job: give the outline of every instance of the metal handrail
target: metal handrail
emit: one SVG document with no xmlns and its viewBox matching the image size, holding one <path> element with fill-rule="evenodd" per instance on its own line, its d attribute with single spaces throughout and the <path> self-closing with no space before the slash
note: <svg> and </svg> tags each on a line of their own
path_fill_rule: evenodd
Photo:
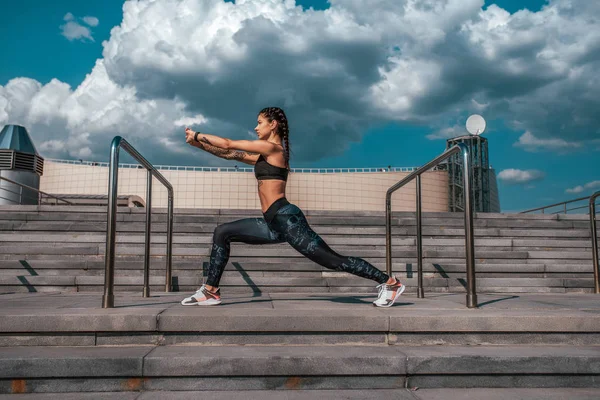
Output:
<svg viewBox="0 0 600 400">
<path fill-rule="evenodd" d="M 584 197 L 576 199 L 558 203 L 554 204 L 527 210 L 519 212 L 522 213 L 528 213 L 538 211 L 542 210 L 541 211 L 541 213 L 544 214 L 544 210 L 550 208 L 563 205 L 564 207 L 564 212 L 566 215 L 567 211 L 571 211 L 572 210 L 567 210 L 566 205 L 575 202 L 585 200 L 590 198 L 590 196 L 586 196 L 588 197 Z M 552 214 L 555 214 L 560 212 L 556 212 Z M 576 209 L 571 209 L 574 210 Z"/>
<path fill-rule="evenodd" d="M 569 211 L 574 211 L 582 209 L 588 209 L 588 205 L 586 203 L 586 205 L 578 207 L 572 208 L 567 209 L 563 211 L 561 212 L 562 211 L 553 212 L 552 215 L 560 214 L 563 212 L 566 214 Z"/>
<path fill-rule="evenodd" d="M 597 230 L 596 223 L 595 206 L 595 202 L 596 198 L 600 196 L 600 190 L 591 195 L 589 202 L 590 217 L 590 221 L 592 244 L 592 249 L 594 272 L 594 277 L 595 287 L 594 294 L 600 294 L 600 282 L 599 263 L 599 259 L 597 241 Z"/>
<path fill-rule="evenodd" d="M 362 167 L 345 167 L 343 168 L 291 168 L 291 173 L 367 173 L 390 172 L 412 172 L 418 169 L 418 167 Z M 209 167 L 165 165 L 154 165 L 154 168 L 158 170 L 181 171 L 206 172 L 249 172 L 253 173 L 253 168 L 237 167 Z M 77 160 L 46 159 L 47 162 L 51 162 L 75 165 L 106 167 L 110 166 L 108 162 L 101 162 Z M 140 167 L 139 164 L 121 163 L 118 168 L 125 168 L 136 169 Z"/>
<path fill-rule="evenodd" d="M 474 241 L 473 226 L 473 214 L 471 198 L 470 179 L 471 169 L 468 148 L 464 143 L 458 143 L 428 163 L 418 169 L 387 190 L 386 197 L 386 265 L 387 275 L 392 276 L 391 227 L 391 196 L 393 192 L 399 189 L 414 179 L 416 179 L 417 192 L 416 197 L 417 239 L 418 274 L 418 298 L 424 298 L 423 283 L 422 242 L 421 188 L 421 175 L 432 168 L 453 155 L 460 152 L 462 156 L 463 168 L 463 196 L 465 205 L 464 209 L 467 280 L 467 292 L 466 303 L 468 308 L 477 308 L 477 302 L 475 276 Z"/>
<path fill-rule="evenodd" d="M 49 194 L 38 189 L 21 183 L 19 183 L 5 177 L 0 176 L 0 180 L 4 180 L 21 187 L 21 189 L 24 188 L 32 190 L 37 192 L 38 194 L 38 205 L 41 201 L 41 196 L 42 194 L 56 199 L 64 202 L 70 205 L 73 205 L 73 203 L 59 197 Z M 21 197 L 22 195 L 22 189 L 20 195 Z"/>
<path fill-rule="evenodd" d="M 114 270 L 116 223 L 119 153 L 119 149 L 122 148 L 147 169 L 146 227 L 145 238 L 144 277 L 144 284 L 143 297 L 150 297 L 149 279 L 150 234 L 151 228 L 151 200 L 152 176 L 156 177 L 166 188 L 168 192 L 168 214 L 167 237 L 167 258 L 165 292 L 171 292 L 172 256 L 173 210 L 173 189 L 171 184 L 132 146 L 126 140 L 119 136 L 115 136 L 111 144 L 109 171 L 106 248 L 105 259 L 105 279 L 103 301 L 103 308 L 114 308 Z"/>
</svg>

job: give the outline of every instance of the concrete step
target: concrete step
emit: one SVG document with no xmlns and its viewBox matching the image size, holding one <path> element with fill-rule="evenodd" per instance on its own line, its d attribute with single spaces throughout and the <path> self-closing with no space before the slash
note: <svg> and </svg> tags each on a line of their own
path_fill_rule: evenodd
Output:
<svg viewBox="0 0 600 400">
<path fill-rule="evenodd" d="M 516 399 L 539 400 L 562 400 L 566 399 L 589 400 L 597 400 L 600 396 L 600 389 L 594 388 L 468 388 L 454 389 L 450 388 L 436 389 L 424 389 L 415 387 L 407 389 L 352 389 L 348 390 L 308 389 L 295 389 L 292 380 L 287 384 L 267 390 L 237 390 L 226 387 L 221 390 L 187 390 L 189 391 L 149 389 L 141 387 L 142 392 L 87 392 L 65 393 L 39 393 L 26 395 L 0 395 L 0 400 L 17 400 L 21 399 L 42 400 L 84 400 L 101 398 L 108 400 L 194 400 L 209 396 L 214 400 L 318 400 L 424 400 L 465 400 L 480 399 L 497 400 Z"/>
<path fill-rule="evenodd" d="M 228 266 L 222 276 L 231 277 L 243 275 L 250 278 L 263 277 L 329 278 L 347 278 L 347 273 L 334 271 L 323 268 L 311 270 L 291 270 L 281 267 L 274 269 L 237 269 L 233 266 Z M 587 268 L 584 272 L 576 273 L 568 272 L 552 273 L 544 272 L 542 267 L 542 271 L 532 272 L 513 271 L 509 270 L 498 272 L 487 272 L 478 267 L 477 277 L 482 278 L 593 278 L 592 268 Z M 0 272 L 0 277 L 55 276 L 104 276 L 105 268 L 87 269 L 75 268 L 45 269 L 32 273 L 22 269 L 14 269 L 2 268 Z M 449 271 L 442 268 L 438 271 L 424 269 L 423 276 L 429 278 L 439 277 L 446 278 L 466 278 L 464 265 L 460 271 Z M 173 276 L 182 277 L 194 277 L 203 274 L 203 270 L 198 265 L 189 269 L 177 268 L 173 270 Z M 140 264 L 140 268 L 132 269 L 124 269 L 116 268 L 115 276 L 143 276 L 143 268 Z M 394 276 L 401 278 L 412 278 L 416 276 L 417 271 L 411 268 L 407 270 L 393 269 Z M 152 268 L 149 276 L 165 276 L 165 269 L 163 265 L 161 268 Z"/>
<path fill-rule="evenodd" d="M 569 229 L 559 229 L 552 227 L 536 229 L 528 228 L 522 224 L 512 228 L 477 228 L 473 231 L 476 237 L 527 238 L 555 238 L 568 239 L 579 238 L 583 239 L 591 237 L 589 227 L 585 227 Z M 106 223 L 102 223 L 59 221 L 55 222 L 41 221 L 22 222 L 18 221 L 0 222 L 0 231 L 7 232 L 15 231 L 28 232 L 32 231 L 49 232 L 106 232 Z M 349 223 L 338 226 L 311 224 L 317 233 L 324 235 L 385 235 L 385 225 L 379 225 L 362 227 L 358 225 Z M 179 223 L 174 225 L 174 234 L 181 234 L 212 235 L 217 224 L 205 224 Z M 464 229 L 458 228 L 435 226 L 423 226 L 423 235 L 432 236 L 464 238 Z M 126 234 L 139 234 L 145 232 L 145 224 L 139 223 L 123 223 L 116 226 L 116 232 Z M 392 225 L 392 236 L 416 236 L 416 227 Z M 166 224 L 152 224 L 152 235 L 166 235 Z"/>
<path fill-rule="evenodd" d="M 241 294 L 250 295 L 292 293 L 323 293 L 338 294 L 357 293 L 374 295 L 376 291 L 373 286 L 271 286 L 253 287 L 246 284 L 238 286 L 221 285 L 228 294 Z M 513 293 L 524 294 L 590 294 L 594 292 L 593 287 L 548 287 L 544 286 L 536 287 L 530 287 L 478 286 L 478 294 L 509 294 Z M 10 285 L 0 286 L 0 294 L 53 293 L 61 292 L 68 293 L 103 293 L 103 286 L 97 285 L 65 286 L 49 286 L 21 284 L 12 286 Z M 432 287 L 425 287 L 425 295 L 448 294 L 466 294 L 466 289 L 460 286 L 448 286 Z M 115 293 L 132 294 L 141 294 L 143 289 L 142 285 L 117 285 L 113 288 Z M 174 282 L 173 290 L 183 293 L 193 293 L 198 289 L 199 285 L 188 286 L 180 285 Z M 151 294 L 163 293 L 165 288 L 164 283 L 157 285 L 150 285 Z M 406 289 L 405 294 L 416 294 L 418 289 L 414 286 Z"/>
<path fill-rule="evenodd" d="M 528 243 L 510 239 L 477 239 L 475 249 L 480 252 L 497 251 L 530 251 L 563 252 L 576 251 L 591 252 L 591 242 L 583 240 L 561 241 L 539 241 L 533 240 Z M 105 247 L 105 237 L 96 235 L 57 234 L 53 235 L 14 234 L 0 235 L 2 242 L 2 249 L 18 249 L 29 246 L 43 247 L 66 243 L 68 243 L 69 248 L 78 247 Z M 323 235 L 322 238 L 331 246 L 347 247 L 351 246 L 358 249 L 365 249 L 386 250 L 385 238 L 346 237 L 342 236 L 329 236 Z M 173 242 L 173 250 L 188 249 L 207 250 L 212 242 L 212 237 L 180 236 L 175 236 Z M 464 239 L 433 239 L 425 238 L 423 245 L 423 251 L 440 251 L 464 249 Z M 121 235 L 117 237 L 117 249 L 144 249 L 145 244 L 143 236 L 136 236 Z M 393 238 L 392 243 L 393 251 L 403 251 L 416 250 L 415 238 Z M 155 252 L 166 252 L 166 237 L 160 236 L 152 236 L 151 249 Z M 256 249 L 256 246 L 235 242 L 234 247 L 241 249 Z M 259 248 L 280 247 L 282 245 L 263 245 Z"/>
<path fill-rule="evenodd" d="M 105 267 L 105 259 L 100 256 L 81 257 L 77 256 L 65 257 L 62 259 L 50 259 L 42 257 L 35 257 L 24 259 L 12 259 L 0 260 L 0 271 L 16 271 L 18 275 L 37 275 L 46 274 L 53 270 L 83 270 L 94 274 L 101 273 Z M 593 267 L 591 260 L 579 260 L 575 263 L 566 263 L 562 260 L 556 260 L 552 263 L 519 263 L 506 260 L 502 263 L 477 262 L 476 271 L 482 274 L 496 273 L 517 274 L 527 273 L 538 274 L 546 273 L 551 274 L 564 273 L 583 274 L 592 273 Z M 248 259 L 232 256 L 225 270 L 266 271 L 281 272 L 296 271 L 300 272 L 307 271 L 335 272 L 304 258 L 276 258 Z M 207 256 L 201 257 L 173 257 L 173 270 L 183 273 L 187 271 L 199 271 L 209 261 Z M 466 271 L 466 265 L 463 259 L 463 263 L 433 263 L 425 261 L 422 266 L 425 273 L 436 273 L 441 274 L 462 273 Z M 115 263 L 117 273 L 124 270 L 143 270 L 144 262 L 144 256 L 116 257 Z M 417 273 L 417 263 L 404 263 L 393 260 L 392 270 L 399 273 Z M 150 262 L 151 273 L 165 271 L 166 257 L 151 257 Z M 378 258 L 369 260 L 376 268 L 385 269 L 385 259 Z"/>
<path fill-rule="evenodd" d="M 401 389 L 407 387 L 431 388 L 447 386 L 456 387 L 476 387 L 507 386 L 510 381 L 513 387 L 547 386 L 554 387 L 596 387 L 600 371 L 600 347 L 596 346 L 452 346 L 387 347 L 367 346 L 137 346 L 101 347 L 0 347 L 0 378 L 6 382 L 17 379 L 26 381 L 29 390 L 42 392 L 44 383 L 66 391 L 79 390 L 85 380 L 88 387 L 101 383 L 106 391 L 132 390 L 122 383 L 127 379 L 134 384 L 134 389 L 151 388 L 165 390 L 210 390 L 227 379 L 235 378 L 234 389 L 281 388 L 291 384 L 294 389 L 314 388 L 316 381 L 321 389 L 363 389 L 365 384 L 374 389 Z M 5 394 L 9 385 L 3 385 Z"/>
<path fill-rule="evenodd" d="M 592 249 L 590 239 L 578 239 L 562 240 L 548 239 L 544 240 L 534 239 L 519 239 L 477 238 L 476 243 L 476 248 L 506 248 L 514 250 L 530 250 L 539 249 L 566 250 L 582 248 L 588 250 Z M 40 244 L 47 243 L 95 244 L 100 245 L 105 243 L 106 235 L 94 233 L 67 233 L 61 232 L 39 233 L 24 233 L 17 231 L 6 233 L 0 233 L 0 242 L 18 245 L 23 242 Z M 329 245 L 376 246 L 385 246 L 385 236 L 329 235 L 320 235 Z M 209 245 L 212 241 L 212 234 L 204 234 L 200 235 L 175 235 L 173 239 L 173 246 L 198 245 Z M 464 238 L 450 239 L 423 237 L 423 247 L 460 246 L 465 246 Z M 141 245 L 145 244 L 145 236 L 140 234 L 133 234 L 129 235 L 117 235 L 116 244 Z M 392 244 L 394 248 L 405 246 L 416 248 L 416 238 L 392 237 Z M 166 241 L 166 235 L 152 235 L 151 240 L 152 245 L 164 245 Z"/>
<path fill-rule="evenodd" d="M 326 270 L 307 259 L 302 257 L 246 257 L 233 253 L 228 261 L 233 267 L 237 266 L 242 269 L 269 270 L 285 269 L 300 270 Z M 28 255 L 0 254 L 0 261 L 28 269 L 39 261 L 50 262 L 79 263 L 87 268 L 103 268 L 105 260 L 104 255 L 72 255 L 50 254 L 46 255 L 34 254 Z M 476 257 L 476 266 L 511 264 L 526 265 L 545 265 L 548 271 L 560 272 L 571 265 L 574 273 L 592 271 L 592 259 L 574 260 L 548 259 L 529 259 L 515 260 L 508 258 L 497 259 Z M 201 255 L 197 256 L 174 256 L 172 262 L 176 269 L 178 265 L 195 268 L 208 261 L 208 255 Z M 136 269 L 143 265 L 143 256 L 138 255 L 117 256 L 116 263 L 117 269 Z M 394 257 L 392 265 L 394 270 L 416 271 L 417 265 L 416 257 Z M 465 265 L 465 258 L 440 258 L 424 257 L 424 265 L 431 264 L 443 267 L 447 265 Z M 157 268 L 164 268 L 166 264 L 166 256 L 151 256 L 151 265 Z M 368 261 L 380 269 L 385 269 L 385 257 L 368 257 Z"/>
<path fill-rule="evenodd" d="M 50 255 L 54 254 L 77 255 L 102 255 L 105 251 L 105 245 L 83 245 L 67 243 L 21 243 L 17 245 L 3 242 L 0 246 L 0 253 L 4 255 Z M 507 250 L 501 251 L 497 248 L 476 248 L 475 257 L 479 259 L 510 259 L 514 260 L 537 259 L 591 260 L 591 250 L 580 249 L 570 250 L 521 251 Z M 231 255 L 243 255 L 247 257 L 303 257 L 299 252 L 292 248 L 286 243 L 271 245 L 245 245 L 236 243 L 231 248 Z M 347 254 L 364 258 L 384 258 L 386 254 L 385 247 L 351 246 L 338 245 L 333 249 L 342 255 Z M 439 246 L 422 248 L 424 258 L 448 259 L 465 258 L 465 248 L 453 247 L 443 248 Z M 209 254 L 209 246 L 193 246 L 173 246 L 173 256 L 201 256 Z M 116 245 L 115 249 L 116 255 L 144 255 L 144 245 L 135 246 L 127 245 Z M 397 247 L 392 247 L 392 258 L 416 258 L 416 249 Z M 155 256 L 166 255 L 166 246 L 156 245 L 150 248 L 150 255 Z"/>
<path fill-rule="evenodd" d="M 558 220 L 495 219 L 475 218 L 474 223 L 474 228 L 500 228 L 521 227 L 533 229 L 540 229 L 551 228 L 556 229 L 589 228 L 589 218 L 578 221 Z M 0 213 L 0 221 L 45 222 L 54 223 L 63 222 L 81 222 L 105 224 L 107 219 L 106 214 L 96 213 Z M 330 217 L 314 216 L 308 214 L 307 219 L 312 226 L 329 226 L 352 225 L 359 227 L 378 226 L 385 226 L 385 217 L 368 217 L 357 215 L 350 215 Z M 235 221 L 241 218 L 262 218 L 262 214 L 257 213 L 252 215 L 235 216 L 194 215 L 174 214 L 174 223 L 178 225 L 185 224 L 215 225 Z M 460 228 L 464 228 L 464 220 L 460 218 L 451 218 L 429 217 L 425 215 L 422 221 L 424 227 L 438 226 Z M 145 214 L 117 214 L 117 224 L 144 224 L 146 219 Z M 392 217 L 393 226 L 416 227 L 416 217 L 405 218 Z M 159 225 L 166 223 L 167 219 L 165 214 L 154 214 L 151 223 Z"/>
<path fill-rule="evenodd" d="M 406 294 L 389 309 L 374 308 L 371 303 L 376 297 L 376 292 L 368 294 L 355 293 L 337 294 L 319 292 L 307 293 L 235 293 L 227 289 L 222 292 L 223 305 L 216 307 L 182 307 L 179 301 L 192 293 L 169 293 L 153 292 L 151 298 L 144 298 L 139 294 L 117 294 L 114 309 L 100 309 L 102 293 L 60 293 L 4 294 L 0 311 L 0 347 L 23 346 L 87 346 L 168 345 L 217 346 L 262 345 L 375 346 L 397 346 L 402 349 L 406 346 L 457 345 L 527 345 L 600 346 L 600 317 L 596 295 L 505 294 L 501 295 L 480 294 L 477 310 L 464 308 L 465 294 L 428 294 L 423 300 Z"/>
<path fill-rule="evenodd" d="M 376 282 L 351 275 L 329 277 L 267 276 L 250 276 L 246 274 L 227 274 L 221 279 L 220 286 L 223 292 L 238 289 L 262 293 L 279 292 L 288 290 L 299 292 L 305 291 L 342 292 L 354 291 L 364 293 L 375 293 Z M 589 292 L 593 291 L 594 285 L 593 276 L 573 278 L 478 277 L 476 281 L 477 292 L 484 293 L 532 292 L 540 293 L 576 291 Z M 0 275 L 0 292 L 27 291 L 31 292 L 52 290 L 56 288 L 81 292 L 102 291 L 104 287 L 104 276 L 68 276 L 63 274 L 59 276 L 8 276 Z M 461 293 L 466 291 L 466 277 L 423 277 L 423 284 L 426 292 L 445 293 Z M 173 291 L 184 291 L 195 290 L 204 283 L 205 278 L 199 273 L 192 276 L 182 276 L 175 274 L 172 281 Z M 141 291 L 143 286 L 143 275 L 133 276 L 115 275 L 115 291 Z M 149 278 L 152 291 L 164 290 L 164 276 L 154 275 Z M 417 277 L 406 278 L 398 276 L 407 287 L 407 293 L 417 292 Z"/>
<path fill-rule="evenodd" d="M 13 205 L 3 205 L 0 209 L 0 215 L 12 213 L 43 214 L 65 214 L 69 213 L 86 214 L 106 214 L 106 206 L 35 206 Z M 488 220 L 501 219 L 559 221 L 582 221 L 589 220 L 589 217 L 583 214 L 514 214 L 492 213 L 475 213 L 475 218 Z M 263 215 L 256 209 L 174 209 L 174 215 L 196 216 L 200 217 L 215 216 L 239 218 Z M 370 218 L 385 217 L 384 211 L 339 210 L 305 210 L 304 214 L 310 217 L 340 217 L 349 218 L 353 217 Z M 424 212 L 424 218 L 444 218 L 454 220 L 460 220 L 464 218 L 462 212 Z M 123 208 L 119 207 L 116 215 L 145 216 L 146 209 L 140 208 Z M 393 211 L 392 218 L 414 218 L 415 212 L 399 211 Z M 153 216 L 165 217 L 167 213 L 167 208 L 152 208 Z"/>
</svg>

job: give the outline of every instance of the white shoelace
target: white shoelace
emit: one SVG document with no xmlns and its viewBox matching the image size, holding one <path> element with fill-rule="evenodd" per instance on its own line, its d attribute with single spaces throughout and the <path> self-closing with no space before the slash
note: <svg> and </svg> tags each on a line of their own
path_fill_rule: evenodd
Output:
<svg viewBox="0 0 600 400">
<path fill-rule="evenodd" d="M 202 293 L 202 291 L 205 287 L 204 283 L 195 293 L 195 295 L 201 293 Z"/>
<path fill-rule="evenodd" d="M 385 283 L 384 283 L 377 286 L 379 293 L 379 297 L 381 297 L 383 292 L 384 297 L 385 295 L 386 297 L 388 290 L 388 285 Z"/>
</svg>

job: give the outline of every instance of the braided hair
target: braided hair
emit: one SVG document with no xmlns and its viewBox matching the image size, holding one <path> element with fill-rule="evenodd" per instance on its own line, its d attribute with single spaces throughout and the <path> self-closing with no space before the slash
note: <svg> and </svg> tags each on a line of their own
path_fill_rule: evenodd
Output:
<svg viewBox="0 0 600 400">
<path fill-rule="evenodd" d="M 268 107 L 261 110 L 259 114 L 261 114 L 271 122 L 274 120 L 278 122 L 277 127 L 277 134 L 282 138 L 284 150 L 285 164 L 287 169 L 290 170 L 289 161 L 290 156 L 289 135 L 289 129 L 287 117 L 282 109 L 277 107 Z"/>
</svg>

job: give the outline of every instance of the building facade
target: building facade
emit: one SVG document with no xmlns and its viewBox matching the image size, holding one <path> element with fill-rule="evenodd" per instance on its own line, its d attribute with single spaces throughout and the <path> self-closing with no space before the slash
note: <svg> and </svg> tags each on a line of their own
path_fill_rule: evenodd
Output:
<svg viewBox="0 0 600 400">
<path fill-rule="evenodd" d="M 286 194 L 289 201 L 306 210 L 343 210 L 384 211 L 386 190 L 411 173 L 414 168 L 393 168 L 385 169 L 293 169 L 289 176 Z M 174 187 L 175 208 L 206 208 L 261 209 L 257 191 L 257 182 L 251 168 L 223 168 L 157 167 L 161 173 Z M 55 195 L 68 194 L 106 195 L 108 191 L 108 167 L 107 163 L 79 162 L 47 159 L 40 185 L 41 190 Z M 437 212 L 448 211 L 448 171 L 431 171 L 422 174 L 422 211 Z M 145 200 L 147 171 L 136 165 L 124 164 L 119 168 L 118 195 L 137 195 Z M 416 211 L 416 186 L 414 181 L 392 194 L 392 211 Z M 153 185 L 152 207 L 167 207 L 167 191 L 156 179 Z"/>
</svg>

